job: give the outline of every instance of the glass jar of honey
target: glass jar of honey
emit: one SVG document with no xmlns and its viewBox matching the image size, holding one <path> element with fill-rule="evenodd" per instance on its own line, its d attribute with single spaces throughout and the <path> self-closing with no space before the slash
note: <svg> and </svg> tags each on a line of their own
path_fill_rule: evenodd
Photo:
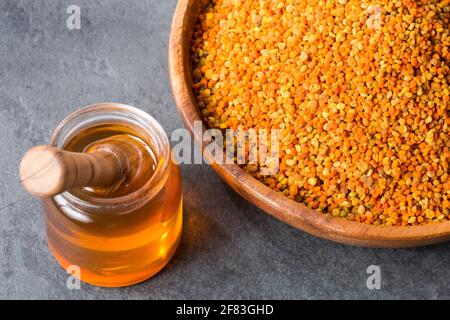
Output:
<svg viewBox="0 0 450 320">
<path fill-rule="evenodd" d="M 90 152 L 106 143 L 119 145 L 126 144 L 134 148 L 133 159 L 127 159 L 132 163 L 128 180 L 107 188 L 79 188 L 48 198 L 43 198 L 48 245 L 57 260 L 65 270 L 74 265 L 79 268 L 81 280 L 97 286 L 116 287 L 131 285 L 152 277 L 166 265 L 174 254 L 180 239 L 182 227 L 182 191 L 179 167 L 171 161 L 169 140 L 162 127 L 150 116 L 141 110 L 125 105 L 109 103 L 93 105 L 80 110 L 67 117 L 56 130 L 50 143 L 53 147 L 72 152 Z"/>
</svg>

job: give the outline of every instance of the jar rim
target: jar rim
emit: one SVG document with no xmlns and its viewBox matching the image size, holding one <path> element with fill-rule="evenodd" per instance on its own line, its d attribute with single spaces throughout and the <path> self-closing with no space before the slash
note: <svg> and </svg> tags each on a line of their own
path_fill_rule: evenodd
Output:
<svg viewBox="0 0 450 320">
<path fill-rule="evenodd" d="M 170 145 L 168 137 L 163 128 L 152 116 L 140 109 L 125 104 L 115 103 L 98 103 L 81 108 L 67 116 L 58 126 L 55 130 L 51 139 L 50 145 L 57 148 L 64 148 L 68 141 L 78 133 L 90 127 L 104 123 L 112 124 L 116 123 L 120 124 L 133 126 L 133 129 L 137 126 L 147 134 L 148 138 L 145 142 L 151 144 L 151 147 L 157 155 L 157 161 L 154 173 L 150 179 L 140 188 L 126 195 L 113 198 L 102 198 L 88 195 L 82 198 L 77 196 L 71 192 L 67 191 L 59 195 L 72 205 L 84 211 L 89 211 L 89 213 L 98 213 L 116 211 L 123 213 L 132 211 L 142 206 L 156 195 L 163 187 L 167 180 L 169 174 L 170 150 Z"/>
</svg>

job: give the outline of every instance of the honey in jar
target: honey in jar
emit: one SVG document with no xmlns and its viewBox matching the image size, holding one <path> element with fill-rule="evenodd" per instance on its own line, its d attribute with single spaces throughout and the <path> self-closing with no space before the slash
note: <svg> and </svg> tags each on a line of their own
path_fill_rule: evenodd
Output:
<svg viewBox="0 0 450 320">
<path fill-rule="evenodd" d="M 67 117 L 56 130 L 51 142 L 51 146 L 64 151 L 79 154 L 99 155 L 100 151 L 116 156 L 115 150 L 124 151 L 121 160 L 127 163 L 127 170 L 106 186 L 80 186 L 50 197 L 43 198 L 48 245 L 56 259 L 64 269 L 74 266 L 79 267 L 81 280 L 97 286 L 114 287 L 131 285 L 150 278 L 163 268 L 173 256 L 179 242 L 182 228 L 182 191 L 179 167 L 171 161 L 169 141 L 161 126 L 150 116 L 139 109 L 119 104 L 99 104 L 82 109 Z M 78 175 L 90 170 L 88 165 L 77 171 Z"/>
</svg>

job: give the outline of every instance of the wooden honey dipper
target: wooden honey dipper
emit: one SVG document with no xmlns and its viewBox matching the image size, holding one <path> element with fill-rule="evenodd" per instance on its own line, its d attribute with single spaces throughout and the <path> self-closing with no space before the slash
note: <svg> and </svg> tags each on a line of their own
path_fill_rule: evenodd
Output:
<svg viewBox="0 0 450 320">
<path fill-rule="evenodd" d="M 25 189 L 34 196 L 43 197 L 50 197 L 75 188 L 86 187 L 103 187 L 114 190 L 121 186 L 125 181 L 129 180 L 135 167 L 139 167 L 139 163 L 142 159 L 143 150 L 139 145 L 129 142 L 130 138 L 124 138 L 120 135 L 115 137 L 106 139 L 85 153 L 69 152 L 49 146 L 38 146 L 29 150 L 22 159 L 20 166 L 20 178 Z"/>
</svg>

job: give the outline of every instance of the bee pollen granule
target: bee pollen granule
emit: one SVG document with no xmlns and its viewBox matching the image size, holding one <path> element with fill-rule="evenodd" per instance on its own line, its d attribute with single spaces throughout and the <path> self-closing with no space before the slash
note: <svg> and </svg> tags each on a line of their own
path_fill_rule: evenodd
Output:
<svg viewBox="0 0 450 320">
<path fill-rule="evenodd" d="M 450 0 L 380 0 L 375 2 L 350 0 L 327 1 L 323 0 L 217 0 L 203 1 L 204 9 L 200 15 L 192 40 L 193 86 L 204 119 L 211 128 L 228 129 L 279 129 L 281 133 L 279 150 L 280 169 L 277 175 L 262 177 L 253 166 L 243 166 L 247 171 L 270 187 L 311 208 L 333 216 L 375 225 L 401 226 L 426 224 L 449 220 L 449 177 L 450 73 Z"/>
</svg>

